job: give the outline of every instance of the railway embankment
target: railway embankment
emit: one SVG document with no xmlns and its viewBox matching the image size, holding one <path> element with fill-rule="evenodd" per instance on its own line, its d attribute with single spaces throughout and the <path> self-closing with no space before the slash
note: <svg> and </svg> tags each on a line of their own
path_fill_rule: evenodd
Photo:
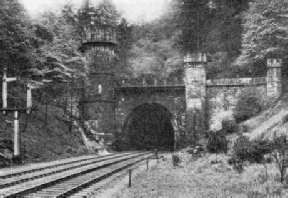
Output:
<svg viewBox="0 0 288 198">
<path fill-rule="evenodd" d="M 20 125 L 19 129 L 20 133 L 20 150 L 22 163 L 26 164 L 38 162 L 44 162 L 68 158 L 78 156 L 96 153 L 93 149 L 88 149 L 85 141 L 77 126 L 70 127 L 72 122 L 68 115 L 64 114 L 62 109 L 53 104 L 49 104 L 46 109 L 45 103 L 37 102 L 37 109 L 33 111 L 28 115 L 24 113 L 20 114 Z M 13 154 L 13 114 L 8 114 L 4 116 L 0 116 L 0 167 L 10 167 Z"/>
<path fill-rule="evenodd" d="M 242 128 L 245 128 L 246 135 L 252 140 L 259 139 L 270 139 L 270 140 L 274 137 L 275 133 L 278 136 L 283 135 L 288 136 L 288 94 L 285 94 L 285 95 L 276 101 L 269 105 L 269 107 L 258 115 L 242 123 Z"/>
<path fill-rule="evenodd" d="M 127 185 L 127 180 L 123 180 L 126 184 L 124 187 L 113 194 L 109 194 L 102 193 L 102 197 L 122 198 L 143 197 L 151 198 L 156 197 L 161 197 L 165 198 L 169 197 L 186 198 L 204 198 L 217 197 L 222 198 L 231 197 L 236 198 L 259 197 L 288 197 L 287 189 L 280 183 L 275 164 L 268 164 L 267 169 L 261 164 L 252 164 L 245 166 L 245 171 L 241 174 L 237 173 L 227 162 L 230 156 L 222 154 L 208 154 L 200 158 L 196 158 L 184 151 L 180 154 L 182 161 L 178 166 L 173 166 L 172 161 L 172 155 L 166 155 L 165 158 L 148 171 L 144 171 L 133 179 L 131 189 Z M 123 186 L 123 182 L 119 184 Z M 112 187 L 117 189 L 117 186 Z"/>
</svg>

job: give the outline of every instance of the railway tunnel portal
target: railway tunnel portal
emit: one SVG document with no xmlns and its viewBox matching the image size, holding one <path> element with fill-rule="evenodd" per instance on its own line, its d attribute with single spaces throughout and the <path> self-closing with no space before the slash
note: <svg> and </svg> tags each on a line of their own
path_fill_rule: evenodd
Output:
<svg viewBox="0 0 288 198">
<path fill-rule="evenodd" d="M 165 107 L 157 103 L 143 103 L 132 110 L 127 117 L 122 127 L 121 131 L 126 137 L 126 142 L 132 150 L 151 150 L 155 149 L 160 150 L 173 150 L 174 146 L 174 138 L 173 117 L 172 113 Z"/>
<path fill-rule="evenodd" d="M 149 147 L 169 150 L 177 146 L 178 140 L 185 135 L 185 113 L 186 109 L 184 96 L 185 90 L 183 86 L 175 86 L 177 85 L 169 86 L 160 84 L 151 86 L 148 83 L 140 86 L 134 86 L 128 85 L 115 88 L 115 119 L 116 133 L 121 134 L 127 137 L 126 141 L 127 141 L 144 149 Z M 143 146 L 132 140 L 133 134 L 137 131 L 145 137 L 154 141 L 151 145 Z"/>
<path fill-rule="evenodd" d="M 192 53 L 184 57 L 183 66 L 183 76 L 171 79 L 117 79 L 115 73 L 115 50 L 117 46 L 116 31 L 114 26 L 95 21 L 83 29 L 83 36 L 80 50 L 86 55 L 86 64 L 90 72 L 88 76 L 89 83 L 84 88 L 84 93 L 79 108 L 84 121 L 94 126 L 94 135 L 103 142 L 103 147 L 118 134 L 123 134 L 135 148 L 143 148 L 160 146 L 170 148 L 173 141 L 173 148 L 195 143 L 205 135 L 205 131 L 214 128 L 221 124 L 224 115 L 228 115 L 229 118 L 233 117 L 233 110 L 242 93 L 250 90 L 263 96 L 268 101 L 273 101 L 281 95 L 282 86 L 281 81 L 281 71 L 282 63 L 281 59 L 267 59 L 267 76 L 254 78 L 207 79 L 206 78 L 207 58 L 205 53 Z M 138 140 L 143 140 L 138 137 L 134 131 L 139 131 L 138 135 L 144 138 L 148 136 L 152 139 L 155 137 L 161 136 L 158 140 L 148 141 L 146 146 L 141 146 Z M 164 119 L 158 121 L 161 123 L 157 126 L 157 114 Z M 154 129 L 157 133 L 151 133 Z M 92 16 L 90 20 L 95 20 Z"/>
</svg>

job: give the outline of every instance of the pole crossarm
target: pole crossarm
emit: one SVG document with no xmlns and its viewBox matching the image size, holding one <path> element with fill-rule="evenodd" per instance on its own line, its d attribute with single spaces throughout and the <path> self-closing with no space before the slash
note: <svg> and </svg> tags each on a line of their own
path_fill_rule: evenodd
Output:
<svg viewBox="0 0 288 198">
<path fill-rule="evenodd" d="M 6 111 L 10 112 L 8 111 L 12 112 L 10 111 L 15 112 L 13 111 L 26 112 L 28 110 L 36 110 L 36 108 L 32 108 L 34 107 L 30 108 L 0 108 L 0 111 Z"/>
</svg>

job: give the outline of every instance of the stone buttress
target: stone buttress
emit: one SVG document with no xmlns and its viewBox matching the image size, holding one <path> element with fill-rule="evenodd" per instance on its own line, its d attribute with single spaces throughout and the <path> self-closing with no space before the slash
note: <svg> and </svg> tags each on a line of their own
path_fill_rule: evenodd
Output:
<svg viewBox="0 0 288 198">
<path fill-rule="evenodd" d="M 268 100 L 272 101 L 276 99 L 281 95 L 282 91 L 281 75 L 282 61 L 281 59 L 275 59 L 269 58 L 271 59 L 267 59 L 267 96 Z"/>
<path fill-rule="evenodd" d="M 205 129 L 205 112 L 206 90 L 206 75 L 205 68 L 207 63 L 206 54 L 198 53 L 193 54 L 189 54 L 184 58 L 185 78 L 184 82 L 185 82 L 186 111 L 186 131 L 187 137 L 189 142 L 193 143 L 200 139 L 204 135 Z"/>
</svg>

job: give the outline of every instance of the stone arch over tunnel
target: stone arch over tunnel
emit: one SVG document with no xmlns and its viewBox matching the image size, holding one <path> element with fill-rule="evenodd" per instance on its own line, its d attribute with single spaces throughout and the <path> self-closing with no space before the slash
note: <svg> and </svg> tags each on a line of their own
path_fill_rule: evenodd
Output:
<svg viewBox="0 0 288 198">
<path fill-rule="evenodd" d="M 149 150 L 153 149 L 164 150 L 173 150 L 174 144 L 173 114 L 164 106 L 160 104 L 156 103 L 151 103 L 146 102 L 134 107 L 127 117 L 122 128 L 122 134 L 125 134 L 126 138 L 125 138 L 130 148 L 134 150 Z"/>
</svg>

